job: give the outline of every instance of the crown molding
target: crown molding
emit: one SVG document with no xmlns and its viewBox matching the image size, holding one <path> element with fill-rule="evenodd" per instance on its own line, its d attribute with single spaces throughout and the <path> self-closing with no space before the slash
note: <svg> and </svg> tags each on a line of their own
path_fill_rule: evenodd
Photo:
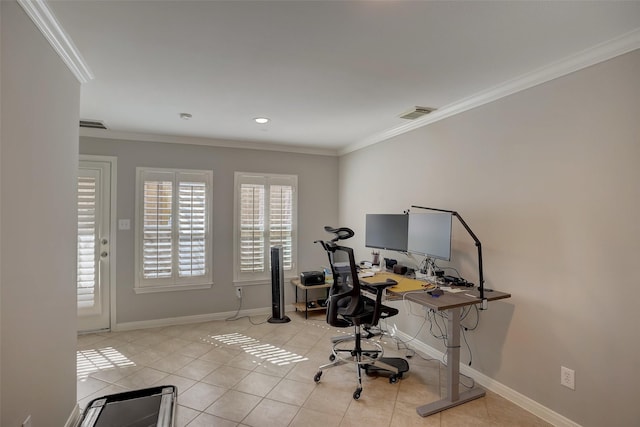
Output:
<svg viewBox="0 0 640 427">
<path fill-rule="evenodd" d="M 466 98 L 460 100 L 439 109 L 420 119 L 372 135 L 347 146 L 338 152 L 340 156 L 389 139 L 494 101 L 510 95 L 550 81 L 588 67 L 597 64 L 640 48 L 640 28 L 577 53 L 566 58 L 515 78 Z"/>
<path fill-rule="evenodd" d="M 17 0 L 20 5 L 51 45 L 79 82 L 84 83 L 94 79 L 94 76 L 71 39 L 59 23 L 45 0 Z"/>
<path fill-rule="evenodd" d="M 315 147 L 296 146 L 253 141 L 230 140 L 203 138 L 199 137 L 179 136 L 126 132 L 87 128 L 80 128 L 80 136 L 105 139 L 118 140 L 127 142 L 149 142 L 179 144 L 197 145 L 215 147 L 243 149 L 249 149 L 304 154 L 330 156 L 334 157 L 338 155 L 337 149 L 326 149 Z"/>
</svg>

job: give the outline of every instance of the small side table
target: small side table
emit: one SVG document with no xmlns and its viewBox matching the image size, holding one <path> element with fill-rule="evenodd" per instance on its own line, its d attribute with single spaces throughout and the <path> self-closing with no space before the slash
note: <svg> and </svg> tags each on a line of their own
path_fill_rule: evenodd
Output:
<svg viewBox="0 0 640 427">
<path fill-rule="evenodd" d="M 308 291 L 315 289 L 327 289 L 327 294 L 331 284 L 326 283 L 317 285 L 313 285 L 309 286 L 302 285 L 299 278 L 291 278 L 291 284 L 295 286 L 295 302 L 294 304 L 296 311 L 305 311 L 305 319 L 308 319 L 308 312 L 311 311 L 325 310 L 326 306 L 320 306 L 317 300 L 308 301 Z M 304 290 L 304 301 L 298 302 L 298 289 Z M 309 302 L 314 302 L 316 303 L 315 307 L 309 308 Z"/>
</svg>

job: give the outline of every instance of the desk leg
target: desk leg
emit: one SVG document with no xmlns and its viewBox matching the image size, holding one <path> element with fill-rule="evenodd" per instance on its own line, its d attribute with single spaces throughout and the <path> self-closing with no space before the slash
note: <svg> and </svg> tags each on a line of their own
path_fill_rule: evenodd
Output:
<svg viewBox="0 0 640 427">
<path fill-rule="evenodd" d="M 481 388 L 477 387 L 460 393 L 459 389 L 460 385 L 459 377 L 460 363 L 460 317 L 462 308 L 458 308 L 450 309 L 448 315 L 448 330 L 449 336 L 447 354 L 447 382 L 448 384 L 447 397 L 438 401 L 417 407 L 417 413 L 421 416 L 425 417 L 459 405 L 484 396 L 486 392 Z"/>
<path fill-rule="evenodd" d="M 308 299 L 308 290 L 309 289 L 305 288 L 305 319 L 308 319 L 308 310 L 309 306 Z"/>
</svg>

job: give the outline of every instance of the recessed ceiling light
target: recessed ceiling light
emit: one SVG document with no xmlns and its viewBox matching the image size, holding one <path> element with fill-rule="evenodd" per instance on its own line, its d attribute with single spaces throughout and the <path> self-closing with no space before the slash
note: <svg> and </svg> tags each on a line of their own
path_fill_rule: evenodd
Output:
<svg viewBox="0 0 640 427">
<path fill-rule="evenodd" d="M 180 118 L 184 120 L 190 120 L 192 118 L 192 114 L 188 113 L 180 113 Z"/>
<path fill-rule="evenodd" d="M 264 124 L 269 122 L 270 120 L 269 118 L 263 117 L 257 117 L 259 118 L 255 118 L 254 121 L 259 124 Z"/>
</svg>

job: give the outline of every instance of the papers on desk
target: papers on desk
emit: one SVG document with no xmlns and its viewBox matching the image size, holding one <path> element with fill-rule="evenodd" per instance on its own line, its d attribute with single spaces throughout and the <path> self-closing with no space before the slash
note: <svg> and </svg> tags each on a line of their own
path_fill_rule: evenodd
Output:
<svg viewBox="0 0 640 427">
<path fill-rule="evenodd" d="M 439 288 L 446 292 L 455 293 L 464 292 L 467 290 L 465 289 L 454 288 L 442 286 Z"/>
</svg>

